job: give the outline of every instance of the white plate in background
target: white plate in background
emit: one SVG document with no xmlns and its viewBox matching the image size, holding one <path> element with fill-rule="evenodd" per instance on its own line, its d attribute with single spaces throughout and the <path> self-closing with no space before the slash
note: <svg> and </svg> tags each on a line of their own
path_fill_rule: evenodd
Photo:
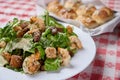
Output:
<svg viewBox="0 0 120 80">
<path fill-rule="evenodd" d="M 91 36 L 95 36 L 99 35 L 103 33 L 109 32 L 113 32 L 113 31 L 118 23 L 120 22 L 120 13 L 116 12 L 115 15 L 115 17 L 107 22 L 93 29 L 89 29 L 85 27 L 78 21 L 70 19 L 65 19 L 54 14 L 55 13 L 49 12 L 51 16 L 52 16 L 58 20 L 62 21 L 66 23 L 68 23 L 74 25 L 78 27 L 84 32 L 90 34 Z M 44 4 L 41 4 L 36 5 L 36 11 L 37 15 L 40 15 L 44 13 L 46 6 L 46 4 L 50 1 L 52 0 L 46 1 L 48 2 L 41 0 L 37 0 L 40 2 L 38 3 L 42 2 Z M 85 4 L 91 3 L 95 5 L 95 7 L 99 8 L 98 9 L 103 6 L 105 5 L 100 1 L 96 0 L 83 0 L 81 1 Z M 63 0 L 59 0 L 61 1 Z M 44 9 L 43 7 L 44 5 Z"/>
</svg>

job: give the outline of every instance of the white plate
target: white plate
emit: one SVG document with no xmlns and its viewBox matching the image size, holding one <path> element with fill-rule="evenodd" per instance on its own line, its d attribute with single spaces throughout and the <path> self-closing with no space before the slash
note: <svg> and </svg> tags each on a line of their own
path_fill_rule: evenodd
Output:
<svg viewBox="0 0 120 80">
<path fill-rule="evenodd" d="M 85 33 L 78 28 L 74 26 L 72 27 L 74 27 L 74 31 L 78 36 L 82 43 L 83 47 L 83 49 L 78 51 L 71 60 L 70 62 L 70 66 L 66 67 L 63 68 L 58 71 L 52 72 L 45 72 L 47 71 L 41 72 L 36 73 L 38 74 L 32 75 L 24 74 L 19 72 L 15 72 L 11 70 L 1 67 L 0 68 L 0 80 L 61 80 L 69 78 L 77 74 L 85 69 L 93 60 L 95 56 L 96 52 L 96 47 L 94 42 L 90 35 Z M 62 23 L 64 24 L 62 25 L 66 25 L 65 26 L 69 24 Z"/>
</svg>

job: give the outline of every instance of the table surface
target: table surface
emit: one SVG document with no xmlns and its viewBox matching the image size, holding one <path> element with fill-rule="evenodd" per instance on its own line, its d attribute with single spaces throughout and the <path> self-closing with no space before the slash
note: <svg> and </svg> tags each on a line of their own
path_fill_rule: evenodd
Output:
<svg viewBox="0 0 120 80">
<path fill-rule="evenodd" d="M 96 44 L 97 50 L 95 60 L 82 72 L 66 80 L 120 80 L 120 24 L 118 24 L 114 30 L 114 32 L 110 33 L 101 34 L 101 35 L 93 37 L 94 40 Z M 5 24 L 11 19 L 15 17 L 17 17 L 21 19 L 26 19 L 30 17 L 31 16 L 36 15 L 36 12 L 35 1 L 31 0 L 0 0 L 0 25 Z M 109 7 L 114 10 L 120 11 L 120 0 L 100 0 L 104 3 Z"/>
</svg>

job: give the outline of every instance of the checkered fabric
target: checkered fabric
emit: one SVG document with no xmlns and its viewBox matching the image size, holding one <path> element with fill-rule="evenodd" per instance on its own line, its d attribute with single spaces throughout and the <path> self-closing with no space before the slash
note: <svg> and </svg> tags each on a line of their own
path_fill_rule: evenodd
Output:
<svg viewBox="0 0 120 80">
<path fill-rule="evenodd" d="M 94 37 L 93 37 L 96 44 L 97 49 L 96 56 L 93 62 L 82 72 L 67 80 L 120 80 L 120 23 L 116 28 L 113 33 L 107 33 Z"/>
<path fill-rule="evenodd" d="M 66 80 L 120 80 L 120 24 L 118 24 L 118 25 L 114 31 L 115 32 L 109 33 L 107 33 L 94 37 L 93 38 L 96 44 L 97 49 L 96 56 L 94 60 L 85 70 L 78 74 Z M 0 25 L 4 24 L 8 21 L 14 17 L 17 17 L 21 19 L 26 19 L 30 17 L 31 16 L 36 15 L 35 1 L 31 0 L 0 0 Z M 104 4 L 108 6 L 114 10 L 120 11 L 120 0 L 101 0 Z"/>
<path fill-rule="evenodd" d="M 116 11 L 119 11 L 120 13 L 120 0 L 102 0 L 100 1 L 108 7 Z"/>
<path fill-rule="evenodd" d="M 35 1 L 33 0 L 0 0 L 0 25 L 6 24 L 6 22 L 7 22 L 15 17 L 21 19 L 26 19 L 31 16 L 36 14 Z"/>
</svg>

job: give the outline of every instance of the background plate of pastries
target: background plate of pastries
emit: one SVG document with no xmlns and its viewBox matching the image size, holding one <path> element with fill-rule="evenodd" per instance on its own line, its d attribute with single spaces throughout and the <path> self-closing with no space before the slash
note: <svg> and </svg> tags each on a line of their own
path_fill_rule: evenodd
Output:
<svg viewBox="0 0 120 80">
<path fill-rule="evenodd" d="M 90 0 L 82 0 L 84 1 L 80 0 L 51 0 L 45 3 L 45 1 L 42 5 L 43 8 L 47 9 L 50 13 L 50 15 L 59 20 L 64 22 L 69 23 L 81 28 L 82 30 L 83 31 L 90 34 L 92 36 L 99 35 L 106 32 L 112 32 L 116 26 L 120 21 L 120 14 L 114 11 L 109 8 L 102 5 L 98 6 L 96 2 L 91 3 L 87 2 L 89 3 L 85 3 Z M 40 0 L 42 1 L 44 0 Z"/>
</svg>

